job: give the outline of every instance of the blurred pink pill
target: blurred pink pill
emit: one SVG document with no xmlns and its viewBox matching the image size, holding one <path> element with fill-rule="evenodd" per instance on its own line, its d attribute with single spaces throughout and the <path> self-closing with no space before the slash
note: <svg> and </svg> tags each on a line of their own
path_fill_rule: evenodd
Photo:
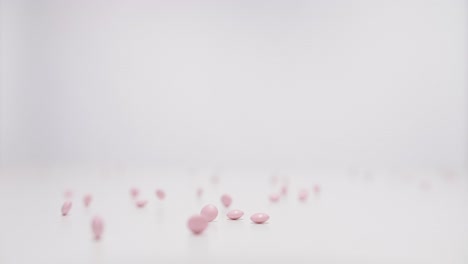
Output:
<svg viewBox="0 0 468 264">
<path fill-rule="evenodd" d="M 130 195 L 134 198 L 136 198 L 139 194 L 139 189 L 138 189 L 134 187 L 135 188 L 131 188 L 130 191 Z"/>
<path fill-rule="evenodd" d="M 157 195 L 158 199 L 163 200 L 165 197 L 165 192 L 163 190 L 159 189 L 156 190 L 156 197 Z"/>
<path fill-rule="evenodd" d="M 307 200 L 308 196 L 308 191 L 304 189 L 302 189 L 301 191 L 300 189 L 298 196 L 299 200 L 303 202 Z"/>
<path fill-rule="evenodd" d="M 249 218 L 255 223 L 260 224 L 261 224 L 269 220 L 269 215 L 268 215 L 264 213 L 256 213 L 254 214 Z"/>
<path fill-rule="evenodd" d="M 221 200 L 222 204 L 226 207 L 229 207 L 231 205 L 232 201 L 232 199 L 230 195 L 225 194 L 221 196 Z"/>
<path fill-rule="evenodd" d="M 197 197 L 199 197 L 200 198 L 203 194 L 203 189 L 202 188 L 198 188 L 196 192 Z"/>
<path fill-rule="evenodd" d="M 83 197 L 83 202 L 86 207 L 88 207 L 92 201 L 92 197 L 91 194 L 88 194 Z"/>
<path fill-rule="evenodd" d="M 140 208 L 142 208 L 146 206 L 147 202 L 147 200 L 139 200 L 135 202 L 136 206 Z"/>
<path fill-rule="evenodd" d="M 236 220 L 240 218 L 244 215 L 243 211 L 239 210 L 232 210 L 227 213 L 227 217 L 233 220 Z"/>
<path fill-rule="evenodd" d="M 62 206 L 61 211 L 63 216 L 67 215 L 69 212 L 72 206 L 72 202 L 70 201 L 66 201 Z"/>
<path fill-rule="evenodd" d="M 273 175 L 271 178 L 271 183 L 274 184 L 278 183 L 279 179 L 280 178 L 276 175 Z"/>
<path fill-rule="evenodd" d="M 188 228 L 195 234 L 199 234 L 203 232 L 206 228 L 208 225 L 208 221 L 204 216 L 200 215 L 195 215 L 191 217 L 190 217 L 187 224 Z"/>
<path fill-rule="evenodd" d="M 209 222 L 214 220 L 217 216 L 218 214 L 218 210 L 214 205 L 210 204 L 207 205 L 202 208 L 202 209 L 200 214 L 206 218 Z"/>
<path fill-rule="evenodd" d="M 276 193 L 274 193 L 269 196 L 269 200 L 272 202 L 278 202 L 280 198 L 280 195 Z"/>
<path fill-rule="evenodd" d="M 214 175 L 213 177 L 212 175 L 211 182 L 214 184 L 218 184 L 220 179 L 218 175 Z"/>
<path fill-rule="evenodd" d="M 285 185 L 283 185 L 281 189 L 281 194 L 283 195 L 287 195 L 288 191 L 288 187 Z"/>
<path fill-rule="evenodd" d="M 98 240 L 100 239 L 104 229 L 104 223 L 102 219 L 98 216 L 96 216 L 92 219 L 92 223 L 91 224 L 93 233 L 96 240 Z"/>
<path fill-rule="evenodd" d="M 64 195 L 64 196 L 66 199 L 70 199 L 73 198 L 73 191 L 68 189 L 69 190 L 65 190 Z"/>
<path fill-rule="evenodd" d="M 317 196 L 321 191 L 321 189 L 319 185 L 317 184 L 313 186 L 313 191 Z"/>
</svg>

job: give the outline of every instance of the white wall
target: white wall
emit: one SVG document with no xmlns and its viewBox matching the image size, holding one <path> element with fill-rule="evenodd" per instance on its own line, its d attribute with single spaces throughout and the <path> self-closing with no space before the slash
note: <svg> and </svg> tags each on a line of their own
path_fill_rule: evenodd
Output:
<svg viewBox="0 0 468 264">
<path fill-rule="evenodd" d="M 467 48 L 467 3 L 459 0 L 435 1 L 209 1 L 195 4 L 190 1 L 24 1 L 2 0 L 2 35 L 1 152 L 3 165 L 46 164 L 65 164 L 80 165 L 117 163 L 143 165 L 299 167 L 322 166 L 461 166 L 466 164 L 468 143 Z"/>
</svg>

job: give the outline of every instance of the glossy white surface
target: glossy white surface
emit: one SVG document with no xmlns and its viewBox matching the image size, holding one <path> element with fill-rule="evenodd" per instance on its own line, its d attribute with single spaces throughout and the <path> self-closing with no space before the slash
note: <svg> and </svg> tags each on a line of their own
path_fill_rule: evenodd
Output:
<svg viewBox="0 0 468 264">
<path fill-rule="evenodd" d="M 296 263 L 452 263 L 468 263 L 468 188 L 466 175 L 458 174 L 450 178 L 433 173 L 401 173 L 377 172 L 367 176 L 344 173 L 289 173 L 290 191 L 286 198 L 275 204 L 269 203 L 268 194 L 281 186 L 271 184 L 270 174 L 259 172 L 223 172 L 217 185 L 210 184 L 209 173 L 174 171 L 137 171 L 33 170 L 3 171 L 0 178 L 0 206 L 2 213 L 0 220 L 0 264 L 41 263 L 184 263 L 246 263 L 257 262 L 283 263 L 289 261 Z M 217 204 L 220 211 L 217 221 L 211 222 L 202 235 L 196 237 L 187 229 L 187 219 L 207 203 Z M 242 220 L 232 221 L 226 218 L 227 209 L 220 205 L 220 194 L 229 192 L 233 198 L 233 206 L 246 212 Z M 311 189 L 314 183 L 321 183 L 323 194 L 318 198 L 311 196 L 305 204 L 297 201 L 297 191 L 304 186 Z M 92 240 L 91 219 L 94 214 L 101 215 L 106 223 L 102 241 L 96 242 Z M 74 205 L 68 216 L 62 217 L 59 211 L 64 199 L 63 193 L 68 187 L 74 191 Z M 141 197 L 148 198 L 150 203 L 144 208 L 136 208 L 128 192 L 131 186 L 141 187 Z M 267 212 L 270 216 L 268 223 L 263 225 L 252 224 L 248 218 L 253 212 Z M 94 195 L 90 208 L 84 208 L 82 197 L 87 191 Z M 154 193 L 155 188 L 163 188 L 167 195 L 164 201 L 157 200 Z M 205 189 L 201 199 L 196 199 L 196 189 L 199 185 Z"/>
</svg>

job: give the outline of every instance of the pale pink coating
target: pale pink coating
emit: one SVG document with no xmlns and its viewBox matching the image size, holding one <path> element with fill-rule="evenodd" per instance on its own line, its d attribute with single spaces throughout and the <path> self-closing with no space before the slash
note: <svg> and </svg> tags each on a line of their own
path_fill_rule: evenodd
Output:
<svg viewBox="0 0 468 264">
<path fill-rule="evenodd" d="M 64 203 L 61 208 L 62 215 L 65 216 L 68 214 L 72 206 L 72 202 L 71 201 L 68 201 L 64 202 Z"/>
<path fill-rule="evenodd" d="M 227 213 L 227 217 L 231 219 L 232 220 L 236 220 L 240 218 L 244 215 L 243 211 L 239 210 L 232 210 Z"/>
<path fill-rule="evenodd" d="M 92 195 L 90 194 L 86 194 L 83 198 L 83 202 L 85 206 L 85 207 L 89 207 L 89 206 L 92 201 Z"/>
<path fill-rule="evenodd" d="M 202 209 L 200 214 L 206 218 L 209 222 L 213 221 L 217 217 L 218 213 L 218 209 L 213 205 L 211 204 L 205 205 Z"/>
<path fill-rule="evenodd" d="M 261 224 L 269 220 L 270 216 L 264 213 L 255 213 L 250 217 L 251 221 L 252 221 L 257 224 Z"/>
<path fill-rule="evenodd" d="M 139 193 L 139 189 L 135 187 L 134 187 L 130 189 L 130 195 L 134 198 L 138 197 Z"/>
<path fill-rule="evenodd" d="M 140 208 L 142 208 L 146 206 L 147 202 L 147 200 L 137 200 L 135 203 L 136 206 Z"/>
<path fill-rule="evenodd" d="M 276 193 L 274 193 L 270 195 L 269 198 L 270 201 L 275 203 L 279 201 L 280 197 L 280 194 Z"/>
<path fill-rule="evenodd" d="M 194 216 L 190 217 L 187 223 L 188 228 L 195 234 L 199 234 L 203 232 L 206 228 L 208 225 L 208 221 L 204 216 L 200 215 L 192 215 Z"/>
<path fill-rule="evenodd" d="M 299 192 L 298 197 L 300 201 L 305 202 L 308 198 L 308 194 L 309 194 L 307 190 L 305 189 L 301 189 Z"/>
<path fill-rule="evenodd" d="M 104 223 L 102 219 L 98 216 L 94 216 L 96 217 L 93 217 L 91 225 L 92 229 L 92 231 L 96 240 L 99 240 L 101 237 L 104 230 Z"/>
<path fill-rule="evenodd" d="M 232 201 L 232 197 L 230 195 L 226 194 L 225 194 L 221 196 L 221 200 L 222 204 L 226 207 L 229 207 L 231 205 Z"/>
<path fill-rule="evenodd" d="M 203 189 L 202 188 L 198 188 L 196 192 L 197 197 L 199 197 L 200 198 L 203 194 Z"/>
<path fill-rule="evenodd" d="M 164 191 L 160 189 L 157 189 L 156 191 L 156 195 L 158 199 L 163 200 L 164 200 L 164 199 L 166 195 Z"/>
</svg>

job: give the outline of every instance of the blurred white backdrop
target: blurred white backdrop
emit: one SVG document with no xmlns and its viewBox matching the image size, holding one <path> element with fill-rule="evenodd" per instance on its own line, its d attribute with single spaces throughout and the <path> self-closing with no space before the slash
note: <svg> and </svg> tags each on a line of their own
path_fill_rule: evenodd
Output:
<svg viewBox="0 0 468 264">
<path fill-rule="evenodd" d="M 1 5 L 1 60 L 2 66 L 0 151 L 3 166 L 30 165 L 60 165 L 85 166 L 101 164 L 220 167 L 309 167 L 313 166 L 458 167 L 466 165 L 468 140 L 467 51 L 467 2 L 459 0 L 437 1 L 202 1 L 108 1 L 2 0 Z"/>
</svg>

